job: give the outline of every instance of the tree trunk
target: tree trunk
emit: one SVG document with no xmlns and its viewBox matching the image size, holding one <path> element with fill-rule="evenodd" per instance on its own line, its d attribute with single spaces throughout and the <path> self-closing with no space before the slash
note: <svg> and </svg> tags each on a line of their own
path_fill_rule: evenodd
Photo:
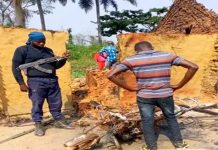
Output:
<svg viewBox="0 0 218 150">
<path fill-rule="evenodd" d="M 1 24 L 3 27 L 4 23 L 4 13 L 3 6 L 3 2 L 1 0 L 0 5 L 1 9 L 0 7 L 1 11 L 0 9 L 1 12 Z"/>
<path fill-rule="evenodd" d="M 13 2 L 15 10 L 15 26 L 18 26 L 25 27 L 25 13 L 23 9 L 22 8 L 22 0 L 13 0 L 14 4 Z"/>
<path fill-rule="evenodd" d="M 99 45 L 100 44 L 102 44 L 102 40 L 101 29 L 100 16 L 100 9 L 99 0 L 95 0 L 96 8 L 97 22 L 98 36 Z"/>
<path fill-rule="evenodd" d="M 41 23 L 42 30 L 45 31 L 46 29 L 45 22 L 44 15 L 42 7 L 41 0 L 36 0 L 37 4 L 37 5 L 39 12 Z"/>
<path fill-rule="evenodd" d="M 1 17 L 2 18 L 1 22 L 1 26 L 5 25 L 4 24 L 5 18 L 4 12 L 2 12 Z"/>
<path fill-rule="evenodd" d="M 6 16 L 10 25 L 12 26 L 16 26 L 15 25 L 13 20 L 9 14 L 6 15 L 8 16 Z"/>
</svg>

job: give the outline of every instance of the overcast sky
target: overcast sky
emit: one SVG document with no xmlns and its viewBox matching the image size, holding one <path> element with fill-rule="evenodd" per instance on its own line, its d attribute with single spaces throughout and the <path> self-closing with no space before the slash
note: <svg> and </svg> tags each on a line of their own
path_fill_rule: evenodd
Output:
<svg viewBox="0 0 218 150">
<path fill-rule="evenodd" d="M 95 8 L 94 6 L 93 9 L 87 13 L 79 7 L 78 3 L 73 3 L 69 0 L 68 4 L 64 7 L 58 3 L 54 4 L 55 9 L 53 9 L 53 13 L 45 16 L 46 24 L 47 29 L 61 31 L 65 31 L 69 28 L 72 28 L 72 33 L 73 35 L 77 34 L 92 35 L 97 35 L 96 25 L 90 22 L 91 21 L 96 21 L 96 17 Z M 119 11 L 124 10 L 133 10 L 144 9 L 142 10 L 147 11 L 151 8 L 157 8 L 164 7 L 162 6 L 168 7 L 172 4 L 173 0 L 137 0 L 138 5 L 136 6 L 131 5 L 130 3 L 124 0 L 116 0 L 118 5 L 118 9 Z M 199 2 L 203 4 L 209 9 L 211 9 L 218 13 L 218 0 L 196 0 Z M 28 27 L 33 28 L 39 29 L 41 28 L 40 19 L 38 15 L 35 15 L 29 20 Z M 101 11 L 101 15 L 102 15 L 106 14 L 102 7 Z M 110 8 L 109 8 L 109 10 L 114 10 Z"/>
</svg>

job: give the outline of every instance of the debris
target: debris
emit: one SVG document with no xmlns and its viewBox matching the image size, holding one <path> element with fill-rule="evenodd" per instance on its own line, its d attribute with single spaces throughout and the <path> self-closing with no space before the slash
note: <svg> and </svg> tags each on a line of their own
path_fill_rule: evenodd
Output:
<svg viewBox="0 0 218 150">
<path fill-rule="evenodd" d="M 122 148 L 119 142 L 120 140 L 123 141 L 127 141 L 138 138 L 142 133 L 142 128 L 140 115 L 137 107 L 132 107 L 132 110 L 115 110 L 111 111 L 108 107 L 104 106 L 99 103 L 95 101 L 89 101 L 91 106 L 88 111 L 87 109 L 89 115 L 86 117 L 96 118 L 99 122 L 94 126 L 84 132 L 84 136 L 90 134 L 97 127 L 101 128 L 104 131 L 106 131 L 105 135 L 107 135 L 116 148 L 121 150 Z M 184 114 L 190 111 L 195 110 L 200 110 L 213 112 L 205 109 L 217 108 L 217 104 L 200 105 L 197 101 L 194 100 L 195 104 L 194 106 L 184 105 L 176 105 L 175 107 L 177 108 L 175 113 L 177 117 L 181 117 Z M 164 117 L 160 109 L 156 108 L 155 111 L 155 126 L 158 127 L 164 119 Z M 86 142 L 90 143 L 92 139 L 90 140 L 86 138 L 80 138 L 79 143 L 86 143 Z M 188 124 L 192 124 L 196 122 L 190 118 L 189 119 Z M 98 136 L 100 141 L 102 136 Z M 95 117 L 91 117 L 92 114 Z"/>
<path fill-rule="evenodd" d="M 213 105 L 205 106 L 201 106 L 193 108 L 191 109 L 198 112 L 205 113 L 212 115 L 218 115 L 218 112 L 214 112 L 209 110 L 204 110 L 212 107 L 213 107 L 217 108 L 217 104 L 211 104 Z M 190 108 L 190 106 L 183 104 L 181 105 L 179 105 L 179 106 L 187 108 Z"/>
<path fill-rule="evenodd" d="M 166 15 L 162 20 L 158 26 L 156 32 L 159 33 L 165 33 L 163 34 L 170 33 L 170 34 L 177 33 L 182 33 L 186 34 L 197 33 L 214 33 L 218 30 L 218 26 L 217 19 L 218 21 L 218 16 L 216 13 L 205 8 L 205 6 L 199 3 L 195 0 L 175 0 L 173 4 Z"/>
<path fill-rule="evenodd" d="M 76 138 L 71 139 L 65 142 L 64 145 L 66 147 L 70 147 L 71 150 L 75 150 L 90 149 L 94 147 L 96 143 L 97 144 L 100 140 L 100 137 L 96 134 L 92 133 L 90 134 L 84 134 Z"/>
</svg>

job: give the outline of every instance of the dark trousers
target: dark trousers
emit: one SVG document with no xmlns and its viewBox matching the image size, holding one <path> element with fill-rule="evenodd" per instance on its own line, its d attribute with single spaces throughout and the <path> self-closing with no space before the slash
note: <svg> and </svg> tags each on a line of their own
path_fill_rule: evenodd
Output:
<svg viewBox="0 0 218 150">
<path fill-rule="evenodd" d="M 173 138 L 173 142 L 177 143 L 182 141 L 182 138 L 179 126 L 176 118 L 174 112 L 174 101 L 172 95 L 171 97 L 163 98 L 145 98 L 137 97 L 137 102 L 139 109 L 142 121 L 143 127 L 143 132 L 146 144 L 151 150 L 156 149 L 157 149 L 157 138 L 154 127 L 154 114 L 155 106 L 157 106 L 161 109 L 166 120 L 169 128 L 171 132 Z"/>
<path fill-rule="evenodd" d="M 32 118 L 34 122 L 37 122 L 42 120 L 43 114 L 43 104 L 45 100 L 46 99 L 47 99 L 49 110 L 55 120 L 63 118 L 63 116 L 61 112 L 62 102 L 60 88 L 58 83 L 58 79 L 57 77 L 55 78 L 28 78 L 28 81 L 27 81 L 29 89 L 29 98 L 31 99 L 32 103 Z"/>
</svg>

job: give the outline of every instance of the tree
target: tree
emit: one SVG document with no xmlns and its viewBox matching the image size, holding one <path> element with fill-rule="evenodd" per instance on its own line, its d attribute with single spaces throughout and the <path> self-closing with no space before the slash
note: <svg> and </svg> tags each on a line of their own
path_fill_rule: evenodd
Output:
<svg viewBox="0 0 218 150">
<path fill-rule="evenodd" d="M 11 24 L 13 25 L 14 23 L 11 18 L 11 14 L 13 13 L 12 5 L 12 1 L 5 0 L 1 0 L 3 1 L 0 1 L 0 23 L 2 26 L 6 24 Z"/>
<path fill-rule="evenodd" d="M 106 11 L 108 7 L 111 6 L 117 10 L 118 7 L 116 1 L 114 0 L 95 0 L 95 2 L 92 0 L 79 0 L 79 4 L 81 8 L 85 10 L 87 12 L 92 9 L 94 4 L 95 4 L 96 10 L 97 21 L 98 37 L 99 43 L 102 44 L 102 38 L 101 29 L 100 14 L 100 5 L 104 5 L 103 6 Z M 136 5 L 136 0 L 126 0 L 129 2 L 134 5 Z"/>
<path fill-rule="evenodd" d="M 56 2 L 56 0 L 1 0 L 0 5 L 1 23 L 2 24 L 4 24 L 6 20 L 9 24 L 11 24 L 12 25 L 24 27 L 26 26 L 26 23 L 29 17 L 32 17 L 32 14 L 35 13 L 39 14 L 41 22 L 42 30 L 46 30 L 44 15 L 50 13 L 53 8 L 52 6 L 52 2 Z M 30 6 L 34 6 L 32 5 L 37 5 L 38 9 L 37 11 L 31 10 L 29 8 Z M 64 6 L 65 6 L 67 1 L 68 0 L 57 0 Z M 12 17 L 13 13 L 15 15 L 15 19 L 13 18 Z M 13 9 L 10 8 L 12 5 Z M 71 1 L 75 2 L 74 0 Z"/>
<path fill-rule="evenodd" d="M 47 10 L 43 10 L 42 4 L 42 0 L 33 0 L 31 1 L 36 2 L 38 9 L 38 14 L 39 12 L 41 22 L 42 30 L 46 30 L 45 19 L 44 18 L 44 14 L 46 14 L 45 11 Z M 67 4 L 67 0 L 57 0 L 64 6 Z M 49 3 L 58 1 L 56 0 L 44 0 L 46 1 L 50 2 Z M 75 0 L 72 0 L 72 2 L 75 2 Z"/>
<path fill-rule="evenodd" d="M 72 29 L 70 28 L 67 29 L 68 35 L 68 43 L 66 44 L 71 45 L 73 44 L 73 38 L 72 33 L 71 35 Z"/>
<path fill-rule="evenodd" d="M 22 0 L 13 0 L 13 4 L 15 11 L 15 26 L 20 26 L 25 27 L 25 13 L 22 7 Z"/>
<path fill-rule="evenodd" d="M 12 2 L 14 10 L 15 18 L 15 26 L 25 27 L 26 26 L 26 22 L 27 18 L 31 16 L 29 9 L 28 11 L 28 7 L 29 7 L 35 4 L 35 2 L 34 4 L 35 0 L 9 0 Z"/>
<path fill-rule="evenodd" d="M 46 31 L 44 30 L 46 30 L 46 26 L 44 16 L 44 14 L 48 13 L 52 13 L 51 12 L 47 6 L 48 6 L 49 3 L 51 5 L 52 2 L 56 2 L 56 0 L 30 0 L 34 5 L 36 4 L 38 9 L 37 13 L 39 14 L 41 23 L 42 30 Z M 60 3 L 64 6 L 66 5 L 67 1 L 68 0 L 59 0 Z M 44 9 L 43 7 L 44 5 Z M 51 9 L 51 6 L 50 7 Z"/>
<path fill-rule="evenodd" d="M 110 36 L 118 33 L 127 32 L 149 32 L 154 31 L 160 21 L 166 13 L 169 10 L 165 7 L 161 8 L 155 8 L 151 9 L 147 12 L 144 13 L 143 10 L 131 11 L 133 10 L 126 10 L 122 12 L 114 11 L 110 12 L 110 15 L 105 15 L 100 17 L 102 35 L 106 36 Z"/>
<path fill-rule="evenodd" d="M 45 21 L 44 16 L 44 14 L 42 6 L 41 0 L 36 0 L 37 5 L 39 12 L 41 22 L 42 30 L 45 31 L 46 29 Z"/>
<path fill-rule="evenodd" d="M 15 3 L 15 0 L 1 0 L 0 3 L 0 15 L 1 21 L 0 21 L 2 25 L 19 26 L 25 27 L 26 21 L 31 15 L 32 12 L 28 9 L 31 6 L 35 4 L 32 2 L 36 0 L 23 0 Z"/>
<path fill-rule="evenodd" d="M 51 2 L 55 2 L 60 1 L 58 2 L 64 6 L 67 4 L 68 0 L 48 0 Z M 75 0 L 70 0 L 73 2 L 75 2 Z"/>
</svg>

